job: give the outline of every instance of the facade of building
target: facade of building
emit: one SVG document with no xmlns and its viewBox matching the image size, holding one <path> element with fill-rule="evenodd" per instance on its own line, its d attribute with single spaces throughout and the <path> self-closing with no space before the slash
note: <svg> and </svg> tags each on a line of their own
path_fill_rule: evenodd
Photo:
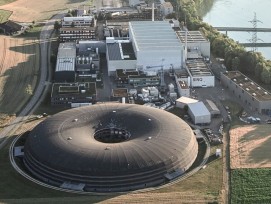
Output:
<svg viewBox="0 0 271 204">
<path fill-rule="evenodd" d="M 89 27 L 94 26 L 94 20 L 92 16 L 77 16 L 79 17 L 75 16 L 77 17 L 64 17 L 61 24 L 62 24 L 62 27 Z"/>
<path fill-rule="evenodd" d="M 209 111 L 206 107 L 203 102 L 199 102 L 195 103 L 189 103 L 188 106 L 188 113 L 192 120 L 194 124 L 203 125 L 205 125 L 210 124 L 211 120 L 211 115 Z"/>
<path fill-rule="evenodd" d="M 230 71 L 221 74 L 221 82 L 232 94 L 238 98 L 240 102 L 249 107 L 251 110 L 256 111 L 262 114 L 270 114 L 271 112 L 271 94 L 266 90 L 244 75 L 241 72 L 237 71 Z"/>
<path fill-rule="evenodd" d="M 78 27 L 63 27 L 59 29 L 59 38 L 60 42 L 65 42 L 83 40 L 95 40 L 96 38 L 95 28 L 93 27 L 86 27 L 82 28 Z"/>
<path fill-rule="evenodd" d="M 168 22 L 164 21 L 130 21 L 129 24 L 129 34 L 135 54 L 137 60 L 136 65 L 138 69 L 145 69 L 160 70 L 162 66 L 166 70 L 170 69 L 173 65 L 176 68 L 182 68 L 184 61 L 183 51 L 184 49 L 182 44 L 176 36 L 176 34 L 173 30 Z"/>
<path fill-rule="evenodd" d="M 72 104 L 84 104 L 89 103 L 87 104 L 92 104 L 96 102 L 96 83 L 86 82 L 84 83 L 54 83 L 52 87 L 51 96 L 51 105 L 65 106 L 72 107 Z"/>
<path fill-rule="evenodd" d="M 215 85 L 215 78 L 211 70 L 205 62 L 201 59 L 197 59 L 195 60 L 188 60 L 186 61 L 186 65 L 185 67 L 190 76 L 190 87 L 214 87 Z"/>
</svg>

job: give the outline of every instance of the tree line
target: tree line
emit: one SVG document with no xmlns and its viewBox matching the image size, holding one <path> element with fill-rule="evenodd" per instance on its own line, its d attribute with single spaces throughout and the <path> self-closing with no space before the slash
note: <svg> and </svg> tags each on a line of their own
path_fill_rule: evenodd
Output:
<svg viewBox="0 0 271 204">
<path fill-rule="evenodd" d="M 225 59 L 224 63 L 228 70 L 238 70 L 247 75 L 252 76 L 256 80 L 261 82 L 265 84 L 271 84 L 271 60 L 266 60 L 260 52 L 247 51 L 244 46 L 240 45 L 232 39 L 225 35 L 219 32 L 210 25 L 202 21 L 201 17 L 198 14 L 197 8 L 206 3 L 205 1 L 199 0 L 180 0 L 179 9 L 179 18 L 178 20 L 187 26 L 188 30 L 199 30 L 209 39 L 211 46 L 212 53 L 216 56 Z M 177 3 L 173 0 L 172 3 Z"/>
</svg>

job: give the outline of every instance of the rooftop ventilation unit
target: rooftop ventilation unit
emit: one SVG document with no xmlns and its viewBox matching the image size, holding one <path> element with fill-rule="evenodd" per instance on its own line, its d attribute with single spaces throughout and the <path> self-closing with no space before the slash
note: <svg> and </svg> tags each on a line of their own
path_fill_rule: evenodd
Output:
<svg viewBox="0 0 271 204">
<path fill-rule="evenodd" d="M 251 85 L 254 85 L 253 81 L 252 83 L 251 81 Z"/>
<path fill-rule="evenodd" d="M 259 90 L 261 90 L 261 88 L 259 87 L 256 88 Z"/>
<path fill-rule="evenodd" d="M 249 88 L 246 88 L 246 91 L 249 91 Z"/>
<path fill-rule="evenodd" d="M 246 82 L 248 79 L 249 78 L 245 78 Z"/>
<path fill-rule="evenodd" d="M 256 94 L 254 93 L 251 94 L 254 96 L 256 96 Z"/>
<path fill-rule="evenodd" d="M 243 84 L 241 83 L 238 85 L 243 86 Z"/>
<path fill-rule="evenodd" d="M 235 82 L 238 80 L 234 79 L 232 80 Z"/>
<path fill-rule="evenodd" d="M 266 92 L 263 93 L 266 95 L 268 95 L 268 93 Z"/>
</svg>

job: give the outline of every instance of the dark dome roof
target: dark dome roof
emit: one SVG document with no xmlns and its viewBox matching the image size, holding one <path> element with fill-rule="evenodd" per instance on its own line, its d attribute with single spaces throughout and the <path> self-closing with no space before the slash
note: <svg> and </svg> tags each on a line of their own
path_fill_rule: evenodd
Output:
<svg viewBox="0 0 271 204">
<path fill-rule="evenodd" d="M 164 174 L 178 169 L 184 171 L 190 167 L 196 158 L 198 150 L 198 144 L 191 129 L 184 121 L 172 114 L 165 111 L 144 106 L 125 104 L 107 103 L 68 110 L 57 114 L 47 119 L 34 128 L 29 135 L 26 142 L 24 151 L 25 155 L 24 161 L 27 168 L 35 175 L 41 179 L 58 185 L 66 181 L 70 181 L 87 184 L 90 189 L 99 189 L 105 192 L 104 188 L 129 189 L 141 188 L 143 184 L 150 186 L 159 184 L 164 181 Z"/>
</svg>

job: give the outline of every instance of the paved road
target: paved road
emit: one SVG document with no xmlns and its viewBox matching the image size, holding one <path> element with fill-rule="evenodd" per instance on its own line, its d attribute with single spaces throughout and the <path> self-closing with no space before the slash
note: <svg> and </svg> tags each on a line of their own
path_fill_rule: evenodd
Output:
<svg viewBox="0 0 271 204">
<path fill-rule="evenodd" d="M 48 20 L 46 24 L 43 28 L 40 35 L 40 53 L 41 55 L 40 60 L 41 58 L 40 65 L 40 80 L 38 83 L 34 94 L 28 103 L 24 108 L 18 115 L 16 119 L 13 121 L 5 128 L 0 132 L 0 148 L 1 148 L 5 145 L 8 140 L 9 136 L 12 136 L 16 131 L 23 123 L 33 112 L 40 104 L 43 99 L 44 99 L 46 92 L 48 88 L 48 79 L 50 79 L 50 71 L 48 63 L 49 55 L 47 53 L 51 51 L 48 49 L 50 42 L 49 40 L 51 35 L 53 32 L 53 26 L 56 19 L 59 19 L 65 15 L 63 14 L 59 14 L 54 16 L 51 20 Z"/>
</svg>

